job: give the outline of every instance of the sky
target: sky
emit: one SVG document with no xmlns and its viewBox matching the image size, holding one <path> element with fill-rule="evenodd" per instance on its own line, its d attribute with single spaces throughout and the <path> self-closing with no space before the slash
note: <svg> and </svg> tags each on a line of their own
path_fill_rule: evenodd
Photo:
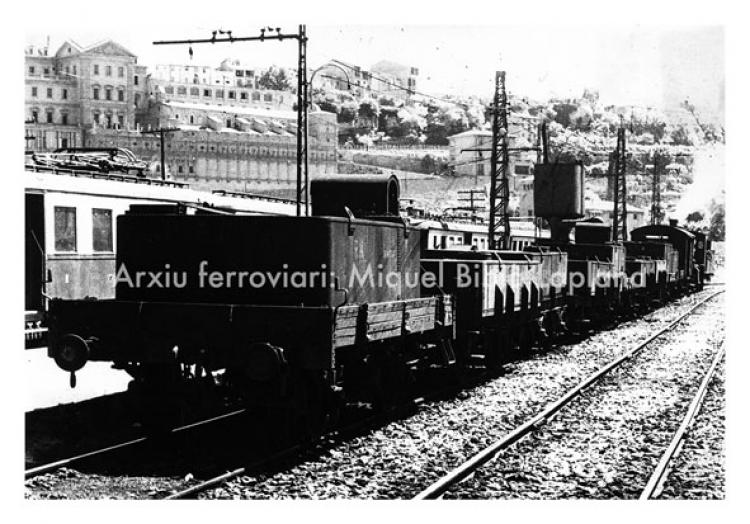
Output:
<svg viewBox="0 0 750 524">
<path fill-rule="evenodd" d="M 635 105 L 672 109 L 688 98 L 707 119 L 723 121 L 724 101 L 724 36 L 722 26 L 653 27 L 562 24 L 558 26 L 492 26 L 308 25 L 308 66 L 314 68 L 334 58 L 368 68 L 381 59 L 385 59 L 420 68 L 418 90 L 436 95 L 451 94 L 491 97 L 495 70 L 506 69 L 508 90 L 512 93 L 536 99 L 580 96 L 585 88 L 599 90 L 602 102 L 620 105 Z M 71 27 L 64 33 L 58 31 L 27 33 L 27 43 L 44 44 L 48 33 L 53 51 L 68 36 L 84 46 L 110 37 L 138 55 L 140 64 L 191 63 L 186 46 L 153 46 L 152 40 L 209 37 L 216 24 L 186 23 L 177 28 L 144 26 L 137 31 L 115 25 L 82 29 Z M 217 65 L 222 58 L 237 58 L 255 68 L 273 65 L 296 67 L 296 42 L 278 42 L 221 44 L 194 46 L 193 64 Z M 234 35 L 257 35 L 259 27 L 234 23 L 229 19 L 223 29 L 232 29 Z M 296 26 L 281 26 L 285 32 L 295 32 Z"/>
</svg>

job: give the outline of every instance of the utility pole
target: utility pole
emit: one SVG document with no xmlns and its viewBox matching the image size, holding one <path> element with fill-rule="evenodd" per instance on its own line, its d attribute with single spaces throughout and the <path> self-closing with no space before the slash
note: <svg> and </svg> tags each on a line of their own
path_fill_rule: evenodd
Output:
<svg viewBox="0 0 750 524">
<path fill-rule="evenodd" d="M 510 237 L 510 224 L 508 212 L 509 189 L 508 184 L 508 146 L 507 142 L 508 122 L 508 104 L 505 80 L 506 71 L 496 71 L 495 80 L 495 89 L 493 103 L 491 168 L 489 222 L 488 233 L 488 244 L 491 249 L 508 249 Z M 497 242 L 495 236 L 502 226 L 503 231 L 502 242 Z"/>
<path fill-rule="evenodd" d="M 304 193 L 305 201 L 305 213 L 309 215 L 308 190 L 309 183 L 308 170 L 308 156 L 307 143 L 308 127 L 307 123 L 308 109 L 307 54 L 307 45 L 306 26 L 300 23 L 297 33 L 282 33 L 280 28 L 265 27 L 260 29 L 260 36 L 234 37 L 232 31 L 214 30 L 211 38 L 163 41 L 154 41 L 153 45 L 190 45 L 189 51 L 192 57 L 192 45 L 199 44 L 231 43 L 238 42 L 276 40 L 280 41 L 292 39 L 298 41 L 298 48 L 297 121 L 298 125 L 297 134 L 297 181 L 296 192 L 297 216 L 302 216 L 302 199 Z M 221 35 L 228 35 L 217 37 L 217 33 Z"/>
<path fill-rule="evenodd" d="M 469 207 L 459 207 L 458 209 L 471 211 L 473 222 L 476 218 L 476 210 L 484 208 L 485 194 L 484 189 L 478 188 L 463 190 L 458 191 L 459 196 L 458 201 L 469 201 Z M 461 195 L 468 195 L 468 198 L 461 198 Z M 475 199 L 480 202 L 476 205 L 475 204 Z"/>
<path fill-rule="evenodd" d="M 662 157 L 658 150 L 654 152 L 653 166 L 652 185 L 651 225 L 657 225 L 661 223 L 661 192 L 660 181 Z"/>
<path fill-rule="evenodd" d="M 627 204 L 626 200 L 627 196 L 626 165 L 627 160 L 625 127 L 621 126 L 617 132 L 617 145 L 614 154 L 614 176 L 615 180 L 613 193 L 614 207 L 613 212 L 612 235 L 612 241 L 627 240 Z"/>
<path fill-rule="evenodd" d="M 165 147 L 165 133 L 170 133 L 181 130 L 179 127 L 159 127 L 158 129 L 143 131 L 143 134 L 159 134 L 160 138 L 160 160 L 161 176 L 162 180 L 166 180 L 166 176 Z"/>
</svg>

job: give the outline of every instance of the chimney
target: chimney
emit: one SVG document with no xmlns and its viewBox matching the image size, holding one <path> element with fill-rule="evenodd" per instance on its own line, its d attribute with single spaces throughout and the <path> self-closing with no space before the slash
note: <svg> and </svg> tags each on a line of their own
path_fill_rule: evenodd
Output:
<svg viewBox="0 0 750 524">
<path fill-rule="evenodd" d="M 669 225 L 672 227 L 677 227 L 678 225 L 678 220 L 676 219 L 669 219 Z"/>
</svg>

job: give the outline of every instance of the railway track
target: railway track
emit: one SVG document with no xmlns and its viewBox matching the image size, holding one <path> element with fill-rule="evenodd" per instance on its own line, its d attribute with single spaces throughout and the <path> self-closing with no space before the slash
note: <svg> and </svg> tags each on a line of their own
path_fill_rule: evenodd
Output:
<svg viewBox="0 0 750 524">
<path fill-rule="evenodd" d="M 690 427 L 701 409 L 707 393 L 709 385 L 725 354 L 725 348 L 723 343 L 717 352 L 696 393 L 669 445 L 663 454 L 658 464 L 641 493 L 640 500 L 645 500 L 658 498 L 670 471 L 673 460 L 677 455 Z"/>
<path fill-rule="evenodd" d="M 25 470 L 25 479 L 29 479 L 44 474 L 50 473 L 65 467 L 70 467 L 95 458 L 101 458 L 108 454 L 119 452 L 130 449 L 149 441 L 153 438 L 144 436 L 108 446 L 38 466 Z M 175 435 L 193 429 L 199 428 L 217 422 L 229 419 L 245 413 L 245 409 L 234 410 L 234 411 L 181 426 L 171 429 L 168 435 Z"/>
<path fill-rule="evenodd" d="M 441 497 L 452 488 L 475 473 L 486 464 L 493 460 L 500 453 L 539 429 L 563 408 L 579 397 L 585 390 L 624 363 L 630 361 L 656 340 L 673 330 L 706 303 L 723 293 L 724 288 L 708 295 L 667 325 L 587 377 L 559 398 L 551 403 L 543 410 L 530 418 L 500 439 L 494 442 L 480 451 L 417 494 L 413 499 L 433 499 Z"/>
</svg>

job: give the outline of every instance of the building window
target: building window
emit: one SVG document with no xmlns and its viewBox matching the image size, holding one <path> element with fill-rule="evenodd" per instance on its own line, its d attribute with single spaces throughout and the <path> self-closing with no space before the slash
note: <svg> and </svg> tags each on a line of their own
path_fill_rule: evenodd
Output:
<svg viewBox="0 0 750 524">
<path fill-rule="evenodd" d="M 212 94 L 210 89 L 204 89 L 203 92 L 203 96 L 206 97 L 211 97 Z"/>
<path fill-rule="evenodd" d="M 227 128 L 231 128 L 232 126 L 232 121 L 229 117 L 226 121 L 226 126 Z"/>
<path fill-rule="evenodd" d="M 113 247 L 112 209 L 97 209 L 92 209 L 93 237 L 93 251 L 98 252 L 113 252 Z"/>
<path fill-rule="evenodd" d="M 190 91 L 190 95 L 193 96 L 199 96 L 200 94 L 200 89 L 196 87 L 191 87 Z"/>
<path fill-rule="evenodd" d="M 189 122 L 190 124 L 194 124 L 194 117 L 193 115 L 189 115 Z"/>
<path fill-rule="evenodd" d="M 228 93 L 228 98 L 230 99 L 234 99 L 236 98 L 235 93 L 235 91 L 231 90 L 229 90 Z"/>
<path fill-rule="evenodd" d="M 46 114 L 47 117 L 46 122 L 52 124 L 50 123 L 54 123 L 53 112 L 52 110 L 48 110 Z"/>
<path fill-rule="evenodd" d="M 62 89 L 62 91 L 61 95 L 62 99 L 67 100 L 68 98 L 68 90 L 66 89 Z"/>
<path fill-rule="evenodd" d="M 243 77 L 244 75 L 244 71 L 242 70 L 236 70 L 235 72 L 237 77 Z"/>
<path fill-rule="evenodd" d="M 31 90 L 31 95 L 32 97 L 36 97 L 38 96 L 38 92 L 37 87 L 32 87 Z"/>
<path fill-rule="evenodd" d="M 247 100 L 248 98 L 248 93 L 243 91 L 243 92 L 240 93 L 240 99 L 243 100 Z"/>
<path fill-rule="evenodd" d="M 264 101 L 265 101 L 269 102 L 273 100 L 273 98 L 272 94 L 268 93 L 265 93 L 263 97 Z"/>
<path fill-rule="evenodd" d="M 33 110 L 31 114 L 32 114 L 32 118 L 31 118 L 34 123 L 37 123 L 38 121 L 38 112 L 37 110 Z"/>
<path fill-rule="evenodd" d="M 55 250 L 62 252 L 74 252 L 77 250 L 76 235 L 76 209 L 72 207 L 61 207 L 55 206 L 54 211 Z"/>
<path fill-rule="evenodd" d="M 108 66 L 105 66 L 105 76 L 111 77 L 112 75 L 112 68 L 110 65 L 106 65 Z"/>
<path fill-rule="evenodd" d="M 123 78 L 124 76 L 124 67 L 118 67 L 118 77 Z"/>
<path fill-rule="evenodd" d="M 94 75 L 99 75 L 99 68 L 98 64 L 94 64 Z"/>
<path fill-rule="evenodd" d="M 95 100 L 99 100 L 99 88 L 93 88 L 93 99 Z"/>
<path fill-rule="evenodd" d="M 52 88 L 47 88 L 46 94 L 47 92 L 47 97 L 48 99 L 52 99 L 53 97 L 53 92 Z"/>
<path fill-rule="evenodd" d="M 137 108 L 140 102 L 140 94 L 135 94 L 135 96 L 134 103 Z"/>
<path fill-rule="evenodd" d="M 184 86 L 178 86 L 177 90 L 177 94 L 180 95 L 186 95 L 187 93 L 187 88 Z"/>
<path fill-rule="evenodd" d="M 215 97 L 218 98 L 224 98 L 224 91 L 221 89 L 217 89 L 215 92 Z"/>
<path fill-rule="evenodd" d="M 45 67 L 43 70 L 44 75 L 49 75 L 49 73 L 50 71 L 48 67 Z"/>
<path fill-rule="evenodd" d="M 30 75 L 34 75 L 35 73 L 35 67 L 33 66 L 29 66 L 29 73 Z"/>
<path fill-rule="evenodd" d="M 257 101 L 259 101 L 261 97 L 259 92 L 253 92 L 252 95 L 252 100 Z"/>
<path fill-rule="evenodd" d="M 193 174 L 194 172 L 194 166 L 190 165 L 188 168 L 190 174 Z"/>
<path fill-rule="evenodd" d="M 94 112 L 93 115 L 93 119 L 96 124 L 99 124 L 100 122 L 100 113 L 96 112 Z"/>
<path fill-rule="evenodd" d="M 112 89 L 110 88 L 105 88 L 105 99 L 108 100 L 112 100 Z"/>
<path fill-rule="evenodd" d="M 64 125 L 68 125 L 68 114 L 66 113 L 62 113 L 61 116 L 61 123 Z"/>
<path fill-rule="evenodd" d="M 184 166 L 180 165 L 178 167 L 178 173 L 182 174 L 183 172 L 183 167 Z"/>
<path fill-rule="evenodd" d="M 172 86 L 166 86 L 164 89 L 165 93 L 168 94 L 173 94 L 174 92 L 174 90 Z"/>
<path fill-rule="evenodd" d="M 111 114 L 107 114 L 105 118 L 106 118 L 106 126 L 108 129 L 112 128 L 113 118 Z"/>
<path fill-rule="evenodd" d="M 124 116 L 125 115 L 119 115 L 117 116 L 119 128 L 124 128 L 125 123 Z"/>
<path fill-rule="evenodd" d="M 124 90 L 122 89 L 118 89 L 118 101 L 122 102 L 123 100 L 124 102 Z"/>
<path fill-rule="evenodd" d="M 77 75 L 77 65 L 73 65 L 73 75 Z"/>
<path fill-rule="evenodd" d="M 139 79 L 138 75 L 134 75 L 134 85 L 139 85 Z"/>
</svg>

